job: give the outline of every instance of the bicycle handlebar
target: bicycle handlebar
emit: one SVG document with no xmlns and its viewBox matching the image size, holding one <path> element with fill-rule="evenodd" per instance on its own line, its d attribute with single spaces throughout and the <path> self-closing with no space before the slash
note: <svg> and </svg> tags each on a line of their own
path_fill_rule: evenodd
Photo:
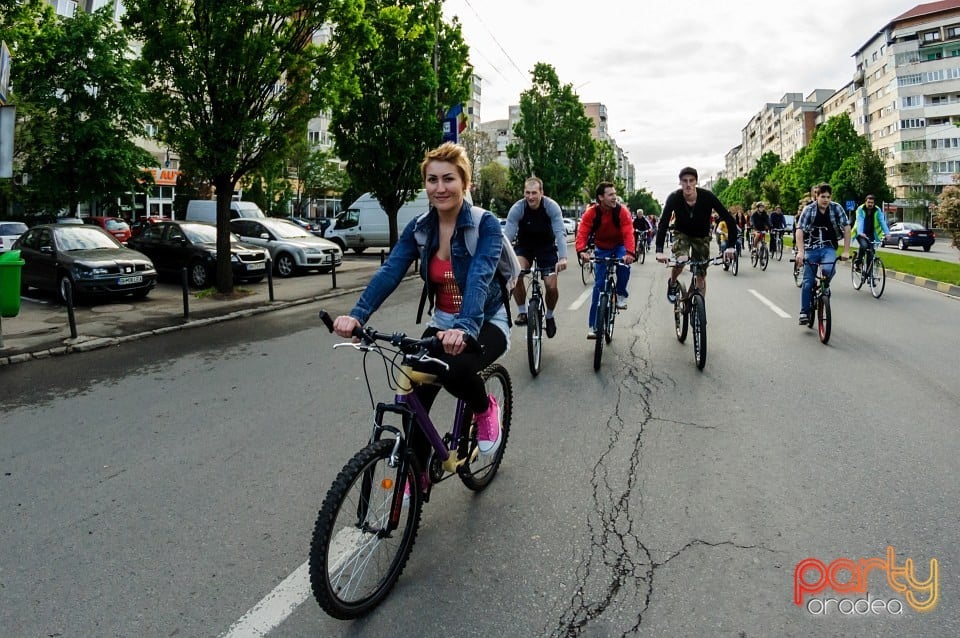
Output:
<svg viewBox="0 0 960 638">
<path fill-rule="evenodd" d="M 437 355 L 445 353 L 440 339 L 435 336 L 419 339 L 408 337 L 405 333 L 397 332 L 391 333 L 379 332 L 369 327 L 356 326 L 352 336 L 359 339 L 363 344 L 370 345 L 377 341 L 384 341 L 399 349 L 403 354 L 414 355 L 422 353 Z M 468 334 L 464 334 L 465 352 L 479 354 L 483 352 L 483 347 L 475 338 Z M 331 333 L 333 333 L 333 319 L 324 309 L 319 312 L 320 319 Z"/>
<path fill-rule="evenodd" d="M 689 259 L 679 260 L 675 258 L 672 258 L 667 261 L 665 267 L 690 266 L 717 265 L 724 263 L 724 257 L 722 255 L 704 260 L 693 260 Z"/>
<path fill-rule="evenodd" d="M 543 279 L 544 278 L 556 274 L 554 268 L 541 268 L 537 267 L 539 268 L 525 269 L 520 270 L 519 274 L 522 278 L 522 276 L 530 275 L 532 272 L 537 271 Z"/>
</svg>

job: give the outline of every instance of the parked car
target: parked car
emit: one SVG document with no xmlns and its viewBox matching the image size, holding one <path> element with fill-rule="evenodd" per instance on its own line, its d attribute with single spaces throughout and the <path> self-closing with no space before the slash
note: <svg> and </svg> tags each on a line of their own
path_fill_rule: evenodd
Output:
<svg viewBox="0 0 960 638">
<path fill-rule="evenodd" d="M 795 229 L 795 216 L 788 214 L 784 214 L 785 223 L 785 227 L 786 231 L 792 234 Z"/>
<path fill-rule="evenodd" d="M 61 302 L 65 302 L 69 290 L 74 299 L 88 295 L 132 295 L 138 298 L 144 298 L 156 284 L 157 272 L 149 257 L 135 250 L 125 247 L 110 234 L 98 227 L 83 225 L 46 224 L 33 227 L 20 236 L 12 248 L 21 250 L 21 257 L 25 262 L 21 272 L 21 287 L 24 292 L 31 287 L 55 292 Z"/>
<path fill-rule="evenodd" d="M 101 227 L 116 238 L 122 243 L 126 243 L 131 238 L 131 230 L 129 225 L 122 219 L 118 217 L 102 216 L 91 216 L 83 219 L 84 223 Z"/>
<path fill-rule="evenodd" d="M 295 275 L 298 270 L 317 269 L 321 272 L 328 272 L 335 266 L 342 264 L 342 251 L 338 245 L 328 240 L 315 236 L 293 222 L 283 219 L 266 218 L 262 219 L 233 219 L 230 223 L 233 232 L 245 243 L 265 248 L 269 251 L 276 273 L 283 278 Z"/>
<path fill-rule="evenodd" d="M 216 278 L 217 254 L 216 246 L 217 230 L 213 225 L 196 222 L 169 221 L 154 224 L 146 228 L 136 237 L 127 242 L 130 247 L 141 251 L 152 259 L 160 273 L 179 275 L 183 267 L 187 267 L 189 284 L 196 288 L 208 288 Z M 235 281 L 260 282 L 266 275 L 266 252 L 260 248 L 242 244 L 237 237 L 231 234 L 231 263 Z"/>
<path fill-rule="evenodd" d="M 921 224 L 909 222 L 899 222 L 890 226 L 890 233 L 885 236 L 882 241 L 882 245 L 895 245 L 901 250 L 905 250 L 913 246 L 921 246 L 925 252 L 929 252 L 932 246 L 935 242 L 935 233 L 927 229 Z"/>
<path fill-rule="evenodd" d="M 148 217 L 143 217 L 133 222 L 130 227 L 131 237 L 135 237 L 141 233 L 143 229 L 151 225 L 164 221 L 172 221 L 171 218 L 163 216 L 150 216 Z"/>
<path fill-rule="evenodd" d="M 68 216 L 62 217 L 56 217 L 56 224 L 67 225 L 80 225 L 84 223 L 82 219 L 78 217 Z"/>
<path fill-rule="evenodd" d="M 11 249 L 16 239 L 28 229 L 27 225 L 21 222 L 0 221 L 0 253 Z"/>
<path fill-rule="evenodd" d="M 575 233 L 577 223 L 575 219 L 567 217 L 563 217 L 563 222 L 565 230 L 565 235 L 571 235 Z"/>
<path fill-rule="evenodd" d="M 332 218 L 311 218 L 293 216 L 286 218 L 317 237 L 322 237 L 327 228 L 329 227 L 333 220 Z"/>
</svg>

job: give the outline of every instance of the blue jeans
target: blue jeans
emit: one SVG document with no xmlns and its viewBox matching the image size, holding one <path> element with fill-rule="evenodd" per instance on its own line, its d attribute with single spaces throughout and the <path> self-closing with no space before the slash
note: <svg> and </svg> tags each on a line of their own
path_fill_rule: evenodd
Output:
<svg viewBox="0 0 960 638">
<path fill-rule="evenodd" d="M 814 248 L 805 250 L 805 261 L 822 264 L 823 271 L 830 281 L 834 275 L 836 259 L 836 247 Z M 805 262 L 801 294 L 801 314 L 809 314 L 814 283 L 816 276 L 816 267 Z"/>
<path fill-rule="evenodd" d="M 605 284 L 606 272 L 606 264 L 598 262 L 595 266 L 595 278 L 592 299 L 589 314 L 589 328 L 594 328 L 599 297 Z M 617 279 L 616 292 L 618 298 L 626 299 L 628 297 L 627 286 L 630 275 L 630 268 L 622 265 L 617 267 Z M 611 256 L 622 258 L 626 255 L 625 246 L 620 245 L 613 249 L 594 249 L 595 258 L 601 259 Z"/>
</svg>

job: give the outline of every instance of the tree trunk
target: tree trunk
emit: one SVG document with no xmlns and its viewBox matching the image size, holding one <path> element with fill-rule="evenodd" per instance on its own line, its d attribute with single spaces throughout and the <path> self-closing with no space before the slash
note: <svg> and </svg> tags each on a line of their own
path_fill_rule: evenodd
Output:
<svg viewBox="0 0 960 638">
<path fill-rule="evenodd" d="M 219 293 L 226 294 L 232 294 L 234 285 L 231 258 L 231 243 L 230 206 L 233 195 L 234 183 L 229 176 L 225 175 L 215 176 L 213 182 L 216 188 L 217 229 L 216 286 Z"/>
</svg>

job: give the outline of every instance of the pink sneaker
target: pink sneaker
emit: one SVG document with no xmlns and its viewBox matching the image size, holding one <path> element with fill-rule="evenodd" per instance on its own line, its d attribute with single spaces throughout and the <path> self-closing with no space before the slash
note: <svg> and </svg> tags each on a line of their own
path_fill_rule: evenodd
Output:
<svg viewBox="0 0 960 638">
<path fill-rule="evenodd" d="M 486 412 L 476 415 L 478 445 L 479 451 L 483 454 L 491 454 L 497 450 L 502 440 L 502 430 L 500 426 L 500 409 L 494 396 L 488 394 L 489 406 Z"/>
</svg>

